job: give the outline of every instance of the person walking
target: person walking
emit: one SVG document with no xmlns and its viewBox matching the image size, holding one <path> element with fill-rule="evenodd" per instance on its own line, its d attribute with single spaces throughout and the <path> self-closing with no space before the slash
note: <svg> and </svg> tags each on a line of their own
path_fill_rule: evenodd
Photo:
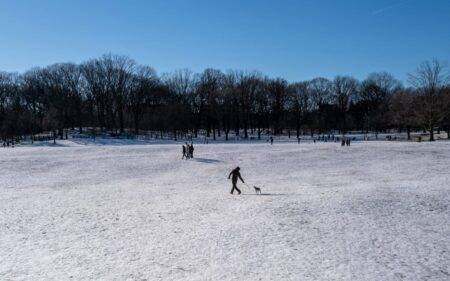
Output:
<svg viewBox="0 0 450 281">
<path fill-rule="evenodd" d="M 229 180 L 231 176 L 232 184 L 232 188 L 230 194 L 234 194 L 233 193 L 235 189 L 238 193 L 238 195 L 242 194 L 240 189 L 238 189 L 237 184 L 238 179 L 240 179 L 245 185 L 245 183 L 241 176 L 240 171 L 240 167 L 237 167 L 231 171 L 228 177 Z"/>
<path fill-rule="evenodd" d="M 189 150 L 190 158 L 194 158 L 194 153 L 193 155 L 194 151 L 194 147 L 192 142 L 190 146 L 189 145 Z"/>
</svg>

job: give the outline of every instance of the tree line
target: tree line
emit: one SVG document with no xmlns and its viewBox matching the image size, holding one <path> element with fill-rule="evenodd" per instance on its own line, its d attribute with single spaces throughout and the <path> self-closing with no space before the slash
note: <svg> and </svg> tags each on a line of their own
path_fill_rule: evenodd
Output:
<svg viewBox="0 0 450 281">
<path fill-rule="evenodd" d="M 102 132 L 129 133 L 138 134 L 143 131 L 157 131 L 170 134 L 175 138 L 190 134 L 196 137 L 200 132 L 213 139 L 224 135 L 227 140 L 230 134 L 248 138 L 250 134 L 260 138 L 262 134 L 269 133 L 276 135 L 289 132 L 298 137 L 302 134 L 324 134 L 336 129 L 343 134 L 349 131 L 380 132 L 393 129 L 406 132 L 410 138 L 410 131 L 421 130 L 430 133 L 430 140 L 434 140 L 434 130 L 445 130 L 450 138 L 450 79 L 445 64 L 437 60 L 424 62 L 408 77 L 410 86 L 406 87 L 389 73 L 383 72 L 370 74 L 365 80 L 359 81 L 353 77 L 340 75 L 331 80 L 320 77 L 305 81 L 291 82 L 281 78 L 270 78 L 257 71 L 222 71 L 209 68 L 200 73 L 194 73 L 187 68 L 158 76 L 152 67 L 140 65 L 128 57 L 108 54 L 79 64 L 59 63 L 41 68 L 34 68 L 22 74 L 0 72 L 0 135 L 2 139 L 26 135 L 32 136 L 42 132 L 52 132 L 62 138 L 64 129 L 78 129 L 81 134 L 85 128 L 95 128 Z"/>
</svg>

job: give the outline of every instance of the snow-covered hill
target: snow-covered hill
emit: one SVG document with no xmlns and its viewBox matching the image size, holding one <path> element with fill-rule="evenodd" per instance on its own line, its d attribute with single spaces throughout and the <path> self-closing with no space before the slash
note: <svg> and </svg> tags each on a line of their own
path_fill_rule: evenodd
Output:
<svg viewBox="0 0 450 281">
<path fill-rule="evenodd" d="M 450 143 L 356 142 L 349 148 L 336 143 L 228 144 L 196 145 L 195 160 L 181 160 L 181 145 L 70 145 L 69 141 L 63 146 L 20 147 L 0 149 L 0 280 L 450 280 Z M 239 183 L 244 195 L 230 195 L 229 170 L 240 165 L 244 179 L 248 184 L 261 186 L 263 195 L 255 196 L 254 191 Z"/>
</svg>

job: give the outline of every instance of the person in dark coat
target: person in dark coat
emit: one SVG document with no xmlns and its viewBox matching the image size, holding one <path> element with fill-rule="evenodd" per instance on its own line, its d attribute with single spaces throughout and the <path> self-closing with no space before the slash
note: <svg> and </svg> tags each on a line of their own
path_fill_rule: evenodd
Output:
<svg viewBox="0 0 450 281">
<path fill-rule="evenodd" d="M 190 158 L 194 158 L 194 153 L 193 155 L 194 151 L 194 147 L 192 142 L 190 146 L 188 146 L 189 148 L 189 154 Z"/>
<path fill-rule="evenodd" d="M 232 189 L 230 193 L 233 194 L 234 190 L 235 190 L 239 193 L 237 194 L 241 194 L 241 191 L 238 189 L 236 184 L 237 184 L 238 179 L 239 179 L 243 182 L 241 183 L 245 183 L 241 176 L 240 171 L 240 167 L 237 167 L 231 171 L 228 177 L 229 180 L 231 176 L 232 182 Z"/>
<path fill-rule="evenodd" d="M 182 159 L 186 158 L 187 160 L 186 150 L 186 146 L 184 145 L 182 145 Z"/>
</svg>

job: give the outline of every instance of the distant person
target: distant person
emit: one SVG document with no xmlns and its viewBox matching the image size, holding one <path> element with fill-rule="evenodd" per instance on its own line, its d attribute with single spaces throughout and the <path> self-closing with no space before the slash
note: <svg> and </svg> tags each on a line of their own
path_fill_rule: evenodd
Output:
<svg viewBox="0 0 450 281">
<path fill-rule="evenodd" d="M 346 142 L 347 141 L 343 138 L 341 142 L 341 146 L 345 146 Z"/>
<path fill-rule="evenodd" d="M 238 189 L 236 184 L 237 184 L 238 179 L 239 179 L 243 182 L 241 183 L 245 183 L 241 176 L 240 171 L 240 167 L 237 167 L 231 171 L 228 177 L 229 180 L 231 176 L 232 182 L 232 189 L 230 193 L 233 194 L 233 193 L 235 189 L 238 193 L 238 195 L 241 194 L 241 191 Z"/>
<path fill-rule="evenodd" d="M 190 157 L 190 146 L 187 142 L 186 144 L 186 159 L 189 159 Z"/>
<path fill-rule="evenodd" d="M 274 141 L 272 135 L 270 138 L 270 143 L 272 146 Z"/>
<path fill-rule="evenodd" d="M 186 148 L 186 157 L 185 155 L 186 159 L 187 159 L 191 158 L 190 153 L 191 155 L 191 150 L 190 145 L 186 142 L 185 146 Z"/>
<path fill-rule="evenodd" d="M 191 145 L 189 147 L 189 154 L 190 158 L 194 158 L 194 147 L 192 142 Z"/>
<path fill-rule="evenodd" d="M 182 145 L 182 159 L 186 159 L 185 158 L 187 159 L 186 150 L 186 146 L 184 145 Z"/>
</svg>

